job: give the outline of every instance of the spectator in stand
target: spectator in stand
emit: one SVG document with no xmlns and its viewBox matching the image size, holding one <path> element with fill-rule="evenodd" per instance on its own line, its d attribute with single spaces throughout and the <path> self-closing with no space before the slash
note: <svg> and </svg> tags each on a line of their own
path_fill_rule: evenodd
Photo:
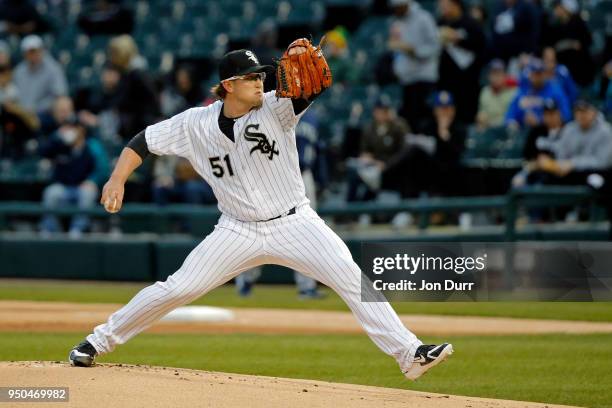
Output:
<svg viewBox="0 0 612 408">
<path fill-rule="evenodd" d="M 0 33 L 5 30 L 10 34 L 22 36 L 34 33 L 40 33 L 49 31 L 49 25 L 40 15 L 34 5 L 30 0 L 0 0 Z"/>
<path fill-rule="evenodd" d="M 545 68 L 546 77 L 557 84 L 562 89 L 566 96 L 570 105 L 573 105 L 578 96 L 578 89 L 573 79 L 571 74 L 566 66 L 558 63 L 555 50 L 551 47 L 545 47 L 542 53 L 542 57 Z"/>
<path fill-rule="evenodd" d="M 174 202 L 194 204 L 207 204 L 216 203 L 216 199 L 211 188 L 195 171 L 189 162 L 185 159 L 177 157 L 163 156 L 165 157 L 156 158 L 153 169 L 153 175 L 154 177 L 152 189 L 153 199 L 154 203 L 161 206 L 166 205 L 170 202 Z"/>
<path fill-rule="evenodd" d="M 578 96 L 578 89 L 570 74 L 568 69 L 563 65 L 557 63 L 556 53 L 552 47 L 545 47 L 542 52 L 542 61 L 544 65 L 544 70 L 545 78 L 552 83 L 562 91 L 566 97 L 570 105 L 573 105 Z M 520 88 L 525 88 L 529 87 L 529 75 L 531 71 L 531 57 L 527 56 L 527 63 L 521 68 L 518 80 Z"/>
<path fill-rule="evenodd" d="M 575 120 L 564 126 L 555 141 L 550 146 L 549 151 L 539 152 L 534 164 L 529 168 L 529 173 L 526 178 L 528 184 L 542 184 L 586 185 L 591 174 L 598 172 L 604 172 L 612 168 L 612 127 L 592 103 L 585 100 L 578 100 L 574 108 Z"/>
<path fill-rule="evenodd" d="M 507 63 L 513 58 L 518 56 L 523 53 L 534 53 L 537 49 L 538 44 L 537 41 L 540 30 L 539 23 L 539 17 L 535 6 L 530 2 L 526 0 L 498 0 L 498 5 L 497 10 L 492 19 L 492 50 L 495 56 L 502 59 Z"/>
<path fill-rule="evenodd" d="M 26 109 L 34 113 L 37 113 L 49 110 L 56 97 L 66 95 L 68 89 L 65 75 L 61 66 L 44 48 L 42 39 L 36 35 L 28 35 L 21 42 L 21 49 L 25 59 L 15 67 L 14 78 L 15 84 L 19 92 L 19 102 Z"/>
<path fill-rule="evenodd" d="M 480 73 L 483 62 L 485 49 L 485 35 L 479 24 L 466 13 L 463 0 L 438 0 L 438 5 L 440 12 L 440 20 L 438 21 L 440 37 L 443 46 L 440 58 L 438 87 L 447 90 L 455 96 L 458 119 L 466 123 L 473 123 L 478 109 L 478 101 L 480 85 Z"/>
<path fill-rule="evenodd" d="M 527 163 L 527 168 L 531 168 L 534 165 L 537 158 L 541 153 L 552 155 L 552 146 L 558 141 L 561 130 L 564 124 L 560 111 L 555 101 L 551 99 L 547 99 L 544 103 L 543 121 L 541 125 L 530 128 L 523 151 L 523 156 Z"/>
<path fill-rule="evenodd" d="M 15 159 L 19 159 L 24 156 L 26 149 L 26 143 L 35 136 L 35 131 L 38 126 L 38 121 L 36 116 L 21 106 L 19 102 L 19 92 L 13 81 L 13 74 L 8 46 L 0 41 L 0 157 Z"/>
<path fill-rule="evenodd" d="M 533 59 L 530 64 L 529 71 L 529 83 L 525 86 L 520 88 L 512 102 L 506 114 L 505 121 L 506 126 L 513 130 L 521 128 L 528 128 L 540 125 L 542 121 L 544 102 L 547 99 L 553 99 L 557 105 L 565 123 L 571 119 L 571 111 L 569 103 L 565 95 L 559 87 L 551 81 L 546 79 L 544 64 L 540 59 Z"/>
<path fill-rule="evenodd" d="M 12 68 L 11 64 L 10 51 L 8 46 L 5 42 L 0 40 L 0 105 L 6 101 L 17 101 L 17 89 L 12 80 Z"/>
<path fill-rule="evenodd" d="M 361 136 L 361 153 L 359 157 L 349 162 L 347 201 L 367 201 L 375 198 L 380 187 L 380 180 L 372 183 L 368 176 L 372 171 L 378 175 L 382 172 L 382 180 L 383 188 L 399 191 L 404 176 L 397 172 L 385 173 L 386 167 L 393 168 L 401 157 L 405 139 L 410 130 L 409 126 L 403 118 L 397 117 L 388 97 L 384 94 L 376 103 L 373 112 L 373 120 L 364 127 Z"/>
<path fill-rule="evenodd" d="M 479 108 L 477 116 L 477 126 L 481 131 L 492 127 L 498 127 L 503 126 L 506 113 L 517 91 L 517 87 L 509 83 L 505 69 L 505 66 L 502 60 L 496 59 L 489 64 L 488 83 L 481 91 L 479 99 Z"/>
<path fill-rule="evenodd" d="M 431 114 L 428 104 L 429 95 L 434 91 L 438 76 L 438 68 L 440 49 L 440 41 L 436 24 L 431 14 L 422 8 L 417 1 L 410 0 L 391 0 L 390 2 L 397 20 L 392 24 L 388 41 L 388 49 L 393 52 L 392 63 L 393 72 L 403 87 L 403 105 L 401 111 L 402 116 L 406 118 L 412 129 L 416 132 L 421 131 L 423 124 Z"/>
<path fill-rule="evenodd" d="M 52 161 L 54 167 L 52 182 L 43 192 L 43 205 L 47 208 L 56 208 L 68 205 L 76 205 L 80 208 L 91 208 L 95 206 L 99 195 L 99 188 L 106 179 L 109 172 L 109 163 L 104 148 L 98 140 L 92 137 L 87 138 L 87 128 L 77 121 L 61 126 L 56 133 L 46 142 L 40 146 L 39 151 L 41 156 Z M 77 238 L 90 227 L 88 217 L 81 215 L 77 215 L 72 218 L 69 231 L 71 237 Z M 45 215 L 41 222 L 41 232 L 46 233 L 60 232 L 62 230 L 58 219 L 51 215 Z"/>
<path fill-rule="evenodd" d="M 78 17 L 78 25 L 86 34 L 90 35 L 127 34 L 131 33 L 134 25 L 134 19 L 132 11 L 128 8 L 122 5 L 122 0 L 97 0 Z"/>
<path fill-rule="evenodd" d="M 592 40 L 591 32 L 579 12 L 579 8 L 577 0 L 561 0 L 555 2 L 554 9 L 554 15 L 555 19 L 545 31 L 544 44 L 551 47 L 556 51 L 558 62 L 566 66 L 569 70 L 573 79 L 582 87 L 589 85 L 592 82 L 594 73 L 594 63 L 590 51 Z"/>
<path fill-rule="evenodd" d="M 31 138 L 38 137 L 39 141 L 45 141 L 57 131 L 60 127 L 74 122 L 76 118 L 72 99 L 67 96 L 59 96 L 54 101 L 52 107 L 49 111 L 42 112 L 37 115 L 30 112 L 22 108 L 15 102 L 3 104 L 6 112 L 12 114 L 13 121 L 17 119 L 18 123 L 13 123 L 12 129 L 7 132 L 15 141 L 27 142 Z M 33 144 L 31 150 L 35 150 L 38 142 Z"/>
<path fill-rule="evenodd" d="M 67 123 L 72 123 L 75 119 L 75 115 L 74 104 L 71 98 L 67 96 L 61 96 L 56 98 L 50 111 L 42 113 L 38 115 L 39 123 L 39 131 L 44 136 L 50 135 L 60 127 Z"/>
<path fill-rule="evenodd" d="M 194 107 L 202 104 L 204 100 L 204 96 L 194 71 L 191 67 L 184 65 L 177 68 L 173 76 L 173 82 L 162 91 L 160 100 L 162 113 L 164 117 L 171 117 L 191 107 Z"/>
<path fill-rule="evenodd" d="M 115 106 L 118 93 L 119 84 L 121 79 L 121 72 L 111 64 L 108 64 L 103 67 L 100 78 L 101 87 L 96 89 L 88 94 L 83 103 L 78 113 L 79 119 L 82 123 L 86 123 L 90 127 L 97 127 L 99 131 L 101 139 L 103 140 L 116 142 L 119 137 L 119 128 L 120 126 L 119 113 Z"/>
<path fill-rule="evenodd" d="M 102 69 L 99 80 L 100 82 L 100 89 L 96 92 L 92 92 L 88 97 L 84 104 L 84 109 L 94 114 L 98 114 L 104 111 L 112 110 L 114 107 L 114 102 L 117 97 L 121 76 L 121 71 L 116 67 L 111 64 L 106 64 Z"/>
<path fill-rule="evenodd" d="M 333 74 L 333 78 L 335 82 L 352 84 L 358 82 L 360 75 L 357 65 L 353 59 L 349 58 L 350 55 L 348 47 L 348 33 L 344 27 L 337 27 L 325 34 L 324 52 L 327 61 Z"/>
<path fill-rule="evenodd" d="M 402 155 L 396 162 L 386 167 L 385 177 L 398 177 L 402 182 L 401 192 L 403 197 L 418 197 L 424 193 L 445 196 L 459 195 L 463 190 L 460 159 L 463 152 L 467 129 L 465 125 L 456 119 L 456 110 L 452 94 L 446 91 L 440 91 L 435 95 L 433 112 L 434 119 L 424 127 L 424 135 L 410 135 L 407 139 L 407 146 L 404 150 Z"/>
<path fill-rule="evenodd" d="M 117 91 L 111 105 L 118 112 L 119 120 L 119 134 L 124 138 L 132 137 L 147 126 L 156 122 L 160 117 L 159 101 L 153 85 L 144 71 L 134 66 L 139 57 L 137 46 L 130 35 L 122 35 L 112 39 L 108 49 L 110 64 L 122 74 L 117 85 Z"/>
<path fill-rule="evenodd" d="M 489 16 L 486 8 L 481 1 L 475 1 L 469 3 L 468 9 L 468 13 L 473 20 L 477 22 L 484 34 L 485 38 L 485 60 L 490 59 L 491 51 L 491 33 L 489 29 Z"/>
<path fill-rule="evenodd" d="M 578 100 L 574 106 L 575 120 L 564 127 L 558 142 L 553 146 L 553 150 L 561 176 L 577 172 L 607 169 L 612 166 L 612 128 L 595 106 L 588 100 Z M 549 166 L 541 166 L 545 171 Z"/>
</svg>

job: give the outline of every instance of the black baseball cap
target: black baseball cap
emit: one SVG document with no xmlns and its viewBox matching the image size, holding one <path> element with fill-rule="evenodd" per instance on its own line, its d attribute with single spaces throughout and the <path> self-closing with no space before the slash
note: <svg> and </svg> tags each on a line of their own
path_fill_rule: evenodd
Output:
<svg viewBox="0 0 612 408">
<path fill-rule="evenodd" d="M 260 65 L 259 61 L 254 52 L 244 49 L 227 52 L 222 58 L 219 65 L 219 77 L 221 81 L 237 76 L 245 75 L 253 73 L 272 72 L 275 70 L 273 66 L 267 65 Z"/>
<path fill-rule="evenodd" d="M 374 106 L 378 108 L 388 109 L 393 107 L 392 102 L 389 96 L 385 94 L 381 94 L 377 99 Z"/>
<path fill-rule="evenodd" d="M 532 58 L 529 64 L 529 68 L 531 72 L 535 72 L 540 73 L 545 71 L 545 67 L 543 62 L 542 59 L 538 58 Z"/>
<path fill-rule="evenodd" d="M 454 106 L 454 100 L 453 95 L 449 92 L 445 90 L 442 90 L 435 94 L 434 101 L 434 107 L 441 107 Z"/>
<path fill-rule="evenodd" d="M 575 102 L 573 106 L 574 110 L 582 110 L 595 109 L 595 107 L 593 103 L 587 98 L 580 98 Z"/>
</svg>

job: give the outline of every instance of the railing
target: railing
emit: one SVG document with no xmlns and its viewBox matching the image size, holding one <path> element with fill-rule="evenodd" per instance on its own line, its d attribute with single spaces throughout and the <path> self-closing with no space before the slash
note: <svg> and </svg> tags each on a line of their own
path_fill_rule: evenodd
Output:
<svg viewBox="0 0 612 408">
<path fill-rule="evenodd" d="M 446 213 L 497 210 L 501 212 L 505 221 L 503 241 L 516 241 L 516 223 L 520 207 L 536 207 L 553 209 L 563 207 L 589 204 L 590 208 L 590 220 L 594 221 L 602 216 L 596 203 L 597 196 L 587 187 L 538 186 L 513 190 L 503 196 L 474 197 L 430 198 L 404 200 L 391 204 L 372 203 L 368 202 L 320 207 L 317 211 L 322 216 L 327 217 L 362 214 L 395 214 L 401 212 L 408 212 L 419 216 L 419 228 L 423 230 L 428 228 L 429 214 L 436 212 Z M 150 231 L 160 233 L 168 232 L 170 220 L 181 218 L 198 227 L 198 230 L 212 229 L 220 214 L 216 206 L 201 206 L 177 204 L 161 207 L 148 204 L 126 204 L 118 214 L 109 214 L 99 206 L 88 209 L 72 207 L 45 208 L 40 203 L 30 202 L 0 202 L 0 231 L 7 228 L 9 217 L 19 216 L 34 217 L 46 214 L 53 214 L 64 217 L 80 214 L 89 215 L 96 218 L 110 218 L 118 221 L 121 225 L 136 220 L 147 225 Z"/>
</svg>

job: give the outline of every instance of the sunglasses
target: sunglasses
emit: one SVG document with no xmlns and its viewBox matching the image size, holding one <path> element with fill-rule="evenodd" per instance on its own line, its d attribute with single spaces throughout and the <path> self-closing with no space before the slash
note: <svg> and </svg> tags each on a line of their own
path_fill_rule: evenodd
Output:
<svg viewBox="0 0 612 408">
<path fill-rule="evenodd" d="M 265 81 L 266 75 L 266 73 L 261 72 L 263 73 L 254 73 L 238 76 L 234 76 L 226 79 L 225 81 L 241 80 L 252 81 L 256 81 L 258 80 Z"/>
</svg>

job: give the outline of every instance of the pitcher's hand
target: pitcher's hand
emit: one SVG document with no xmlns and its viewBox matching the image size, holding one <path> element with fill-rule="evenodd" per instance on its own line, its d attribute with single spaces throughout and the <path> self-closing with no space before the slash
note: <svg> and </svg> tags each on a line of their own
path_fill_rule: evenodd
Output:
<svg viewBox="0 0 612 408">
<path fill-rule="evenodd" d="M 106 211 L 110 213 L 114 213 L 118 212 L 121 208 L 124 194 L 124 184 L 112 178 L 104 185 L 103 189 L 100 202 L 104 207 Z"/>
</svg>

